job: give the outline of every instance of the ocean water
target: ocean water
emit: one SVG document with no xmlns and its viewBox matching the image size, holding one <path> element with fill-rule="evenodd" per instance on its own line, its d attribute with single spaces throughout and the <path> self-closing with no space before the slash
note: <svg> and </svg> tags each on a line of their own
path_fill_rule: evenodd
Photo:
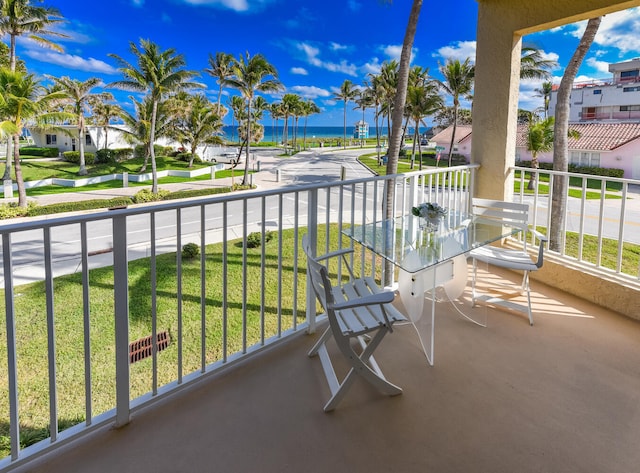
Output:
<svg viewBox="0 0 640 473">
<path fill-rule="evenodd" d="M 314 139 L 343 139 L 344 128 L 342 126 L 306 126 L 306 132 L 307 142 Z M 283 134 L 284 128 L 282 125 L 274 127 L 264 123 L 264 137 L 262 141 L 269 142 L 276 141 L 276 135 L 279 142 L 283 142 Z M 230 141 L 238 141 L 237 126 L 228 125 L 223 127 L 224 134 L 223 138 Z M 346 126 L 347 139 L 354 139 L 354 126 Z M 297 134 L 298 140 L 302 140 L 304 133 L 304 126 L 299 126 Z M 380 127 L 380 134 L 381 138 L 387 138 L 387 127 Z M 370 125 L 369 132 L 370 139 L 375 137 L 375 127 Z M 288 126 L 288 131 L 289 141 L 291 141 L 293 136 L 292 126 Z M 421 133 L 426 131 L 430 128 L 420 128 Z M 413 135 L 413 127 L 406 132 Z"/>
</svg>

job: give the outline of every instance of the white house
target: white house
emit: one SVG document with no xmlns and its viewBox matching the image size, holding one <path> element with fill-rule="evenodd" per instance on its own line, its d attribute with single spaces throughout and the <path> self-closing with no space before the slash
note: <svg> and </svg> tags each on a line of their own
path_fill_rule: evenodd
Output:
<svg viewBox="0 0 640 473">
<path fill-rule="evenodd" d="M 611 80 L 574 83 L 571 94 L 569 122 L 601 122 L 640 121 L 640 57 L 629 61 L 610 64 L 608 70 L 614 74 Z M 557 100 L 557 86 L 554 86 L 549 105 L 549 115 L 554 116 Z"/>
<path fill-rule="evenodd" d="M 54 130 L 45 130 L 30 128 L 28 130 L 33 140 L 34 146 L 39 147 L 46 147 L 57 148 L 62 152 L 79 150 L 77 126 L 71 125 L 62 125 Z M 85 151 L 94 153 L 99 149 L 105 148 L 105 133 L 103 127 L 91 126 L 87 126 L 85 136 Z M 107 147 L 112 149 L 132 147 L 133 146 L 125 141 L 124 136 L 127 128 L 122 125 L 111 125 L 108 130 L 106 138 L 108 140 Z"/>
</svg>

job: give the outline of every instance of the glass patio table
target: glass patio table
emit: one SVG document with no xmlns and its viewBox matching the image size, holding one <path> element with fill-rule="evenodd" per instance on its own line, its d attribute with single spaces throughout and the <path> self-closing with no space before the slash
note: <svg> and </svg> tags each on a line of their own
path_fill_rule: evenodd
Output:
<svg viewBox="0 0 640 473">
<path fill-rule="evenodd" d="M 398 269 L 397 288 L 410 320 L 416 329 L 429 364 L 434 365 L 434 332 L 436 289 L 443 291 L 449 300 L 457 299 L 463 293 L 467 283 L 467 269 L 466 254 L 473 249 L 502 239 L 521 231 L 502 222 L 471 214 L 450 211 L 436 225 L 419 217 L 408 215 L 344 229 L 343 233 L 375 254 L 390 262 Z M 479 325 L 486 325 L 486 310 L 483 315 L 485 320 L 466 314 L 454 306 L 462 316 Z M 423 317 L 424 303 L 427 295 L 431 296 L 431 317 Z"/>
</svg>

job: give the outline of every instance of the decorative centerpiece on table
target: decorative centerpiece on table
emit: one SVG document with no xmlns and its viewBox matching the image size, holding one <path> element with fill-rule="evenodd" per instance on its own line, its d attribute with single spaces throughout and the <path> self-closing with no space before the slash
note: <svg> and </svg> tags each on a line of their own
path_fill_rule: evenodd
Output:
<svg viewBox="0 0 640 473">
<path fill-rule="evenodd" d="M 420 217 L 421 221 L 421 227 L 427 230 L 434 231 L 438 229 L 443 218 L 447 213 L 447 209 L 444 208 L 437 203 L 423 203 L 411 208 L 414 216 Z"/>
</svg>

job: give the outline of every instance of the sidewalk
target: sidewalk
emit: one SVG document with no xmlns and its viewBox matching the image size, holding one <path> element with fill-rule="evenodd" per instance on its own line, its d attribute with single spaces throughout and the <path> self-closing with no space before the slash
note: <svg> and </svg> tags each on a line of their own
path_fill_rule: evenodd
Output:
<svg viewBox="0 0 640 473">
<path fill-rule="evenodd" d="M 143 189 L 151 189 L 151 184 L 143 186 L 124 187 L 100 190 L 94 190 L 51 194 L 34 197 L 28 197 L 28 201 L 32 201 L 41 206 L 67 202 L 76 202 L 85 200 L 106 199 L 127 196 L 132 196 Z M 244 169 L 237 169 L 234 178 L 227 178 L 213 179 L 166 184 L 159 184 L 159 188 L 173 192 L 177 191 L 219 187 L 231 187 L 232 183 L 238 184 L 242 182 Z M 252 179 L 254 185 L 263 190 L 279 186 L 275 169 L 281 160 L 272 156 L 261 156 L 257 159 L 260 163 L 260 172 L 256 172 L 249 175 L 249 179 Z M 9 199 L 0 198 L 0 203 L 17 202 L 17 196 L 14 192 L 14 197 Z"/>
</svg>

